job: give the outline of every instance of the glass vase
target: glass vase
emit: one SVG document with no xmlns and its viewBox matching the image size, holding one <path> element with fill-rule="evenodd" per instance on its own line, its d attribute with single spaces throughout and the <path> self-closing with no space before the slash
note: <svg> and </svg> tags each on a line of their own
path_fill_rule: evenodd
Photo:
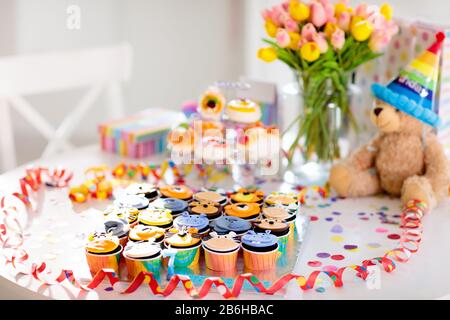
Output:
<svg viewBox="0 0 450 320">
<path fill-rule="evenodd" d="M 285 121 L 283 144 L 286 157 L 284 163 L 284 178 L 286 182 L 303 186 L 324 185 L 328 179 L 329 171 L 333 163 L 348 154 L 349 146 L 349 136 L 358 129 L 351 110 L 351 103 L 357 91 L 352 84 L 352 75 L 342 75 L 338 78 L 324 78 L 318 81 L 303 74 L 295 73 L 295 81 L 285 86 L 282 90 L 283 113 L 289 115 L 289 121 Z"/>
</svg>

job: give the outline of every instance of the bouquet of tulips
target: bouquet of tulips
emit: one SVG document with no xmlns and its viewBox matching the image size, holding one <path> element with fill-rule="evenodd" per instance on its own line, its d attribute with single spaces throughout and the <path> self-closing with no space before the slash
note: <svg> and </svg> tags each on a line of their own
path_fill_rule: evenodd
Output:
<svg viewBox="0 0 450 320">
<path fill-rule="evenodd" d="M 398 27 L 392 19 L 393 10 L 390 5 L 384 4 L 380 7 L 361 3 L 355 8 L 350 7 L 347 0 L 341 0 L 334 4 L 329 0 L 304 1 L 290 0 L 262 12 L 266 31 L 270 39 L 263 39 L 269 46 L 262 48 L 258 51 L 258 57 L 264 61 L 271 62 L 278 59 L 294 70 L 303 95 L 304 111 L 294 120 L 300 124 L 298 133 L 288 153 L 291 158 L 302 137 L 304 140 L 304 155 L 307 160 L 315 153 L 319 160 L 332 160 L 340 157 L 337 133 L 330 127 L 330 105 L 340 108 L 341 114 L 349 120 L 353 127 L 358 128 L 349 106 L 348 84 L 351 74 L 361 65 L 382 55 L 383 50 L 398 31 Z"/>
</svg>

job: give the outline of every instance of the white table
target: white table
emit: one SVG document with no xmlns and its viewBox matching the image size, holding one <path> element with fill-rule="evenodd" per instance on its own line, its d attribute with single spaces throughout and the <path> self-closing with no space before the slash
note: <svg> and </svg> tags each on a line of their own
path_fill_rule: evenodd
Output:
<svg viewBox="0 0 450 320">
<path fill-rule="evenodd" d="M 407 264 L 397 264 L 397 270 L 390 274 L 382 273 L 380 290 L 369 290 L 361 280 L 355 278 L 350 271 L 344 278 L 344 288 L 333 288 L 325 281 L 317 286 L 325 288 L 325 293 L 312 290 L 301 293 L 293 282 L 289 285 L 286 295 L 264 296 L 250 292 L 243 293 L 239 298 L 250 299 L 387 299 L 438 299 L 450 294 L 450 275 L 448 271 L 450 267 L 450 198 L 430 215 L 425 218 L 423 242 L 419 251 Z M 311 223 L 301 257 L 301 262 L 294 271 L 299 274 L 306 275 L 316 268 L 307 266 L 307 261 L 314 260 L 322 262 L 323 266 L 328 265 L 342 266 L 357 263 L 365 259 L 380 256 L 387 248 L 395 248 L 395 242 L 386 238 L 387 233 L 400 233 L 397 226 L 386 226 L 386 233 L 377 233 L 373 230 L 380 226 L 376 213 L 378 204 L 389 206 L 388 215 L 399 213 L 400 202 L 396 199 L 378 198 L 368 198 L 355 200 L 340 200 L 328 207 L 311 206 L 303 208 L 304 214 L 318 216 L 318 220 Z M 84 294 L 69 286 L 40 286 L 38 282 L 28 276 L 15 276 L 0 260 L 0 298 L 46 299 L 50 298 L 61 299 L 128 299 L 164 299 L 150 294 L 145 286 L 132 295 L 121 295 L 119 286 L 112 293 L 101 289 Z M 36 161 L 36 165 L 52 167 L 62 165 L 74 171 L 75 177 L 72 184 L 80 183 L 83 179 L 82 173 L 88 166 L 104 164 L 113 166 L 124 160 L 116 156 L 103 153 L 95 146 L 89 146 L 49 159 Z M 25 165 L 0 176 L 0 193 L 18 190 L 18 178 L 23 175 Z M 338 262 L 316 257 L 317 252 L 342 253 L 346 259 Z M 343 244 L 358 243 L 359 251 L 347 251 L 343 249 Z M 185 295 L 182 289 L 177 291 L 169 298 L 174 299 L 185 299 Z M 337 224 L 344 227 L 344 232 L 338 233 L 329 231 Z M 207 299 L 221 299 L 214 289 Z M 367 242 L 376 242 L 380 247 L 366 247 Z M 70 201 L 63 198 L 62 206 L 70 205 Z M 74 215 L 78 214 L 69 209 L 63 214 Z M 47 203 L 44 210 L 53 210 L 52 205 Z M 360 212 L 365 212 L 366 220 L 361 220 Z M 334 211 L 342 213 L 341 215 L 332 215 Z"/>
</svg>

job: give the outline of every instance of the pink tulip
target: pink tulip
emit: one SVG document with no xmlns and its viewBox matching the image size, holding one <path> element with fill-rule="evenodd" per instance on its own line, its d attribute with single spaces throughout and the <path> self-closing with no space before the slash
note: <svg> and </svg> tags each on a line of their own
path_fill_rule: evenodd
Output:
<svg viewBox="0 0 450 320">
<path fill-rule="evenodd" d="M 386 26 L 386 33 L 387 33 L 389 38 L 391 38 L 396 35 L 399 31 L 399 28 L 397 24 L 392 20 L 391 21 L 387 21 Z"/>
<path fill-rule="evenodd" d="M 319 1 L 322 5 L 325 11 L 325 13 L 327 20 L 326 22 L 330 22 L 335 23 L 335 6 L 328 0 L 319 0 Z"/>
<path fill-rule="evenodd" d="M 369 41 L 369 45 L 370 49 L 374 52 L 381 52 L 388 44 L 390 40 L 389 34 L 383 31 L 379 30 L 376 30 L 372 35 Z"/>
<path fill-rule="evenodd" d="M 261 13 L 262 18 L 265 20 L 269 19 L 271 14 L 270 10 L 268 9 L 264 9 Z"/>
<path fill-rule="evenodd" d="M 289 11 L 289 9 L 290 1 L 289 0 L 282 3 L 282 6 L 285 11 Z"/>
<path fill-rule="evenodd" d="M 306 42 L 313 41 L 313 38 L 317 33 L 316 29 L 312 23 L 306 23 L 308 24 L 304 25 L 301 31 L 301 38 L 302 40 L 306 40 Z"/>
<path fill-rule="evenodd" d="M 322 27 L 327 21 L 327 17 L 325 9 L 323 5 L 319 2 L 314 2 L 310 5 L 311 15 L 311 20 L 313 24 L 317 27 Z"/>
<path fill-rule="evenodd" d="M 291 19 L 289 19 L 289 20 L 285 22 L 285 27 L 287 31 L 292 32 L 297 32 L 299 31 L 299 27 L 297 22 Z"/>
<path fill-rule="evenodd" d="M 291 41 L 288 33 L 285 29 L 279 28 L 276 35 L 276 40 L 278 45 L 283 48 L 285 48 L 289 46 Z"/>
<path fill-rule="evenodd" d="M 337 24 L 339 27 L 341 29 L 345 31 L 349 31 L 350 28 L 351 16 L 349 12 L 342 12 L 339 16 L 337 20 Z"/>
<path fill-rule="evenodd" d="M 313 37 L 313 41 L 317 44 L 321 53 L 324 53 L 328 51 L 328 43 L 326 39 L 326 37 L 324 33 L 318 33 L 320 34 L 315 34 Z"/>
<path fill-rule="evenodd" d="M 345 32 L 341 29 L 336 29 L 336 31 L 332 34 L 331 39 L 331 43 L 333 47 L 337 50 L 341 50 L 343 47 L 345 43 Z"/>
<path fill-rule="evenodd" d="M 376 30 L 385 29 L 386 25 L 386 21 L 387 22 L 384 16 L 379 13 L 373 13 L 367 18 L 368 22 L 370 22 L 374 28 Z"/>
<path fill-rule="evenodd" d="M 367 18 L 368 14 L 368 4 L 366 3 L 362 3 L 358 5 L 355 10 L 355 15 L 358 16 L 365 18 Z"/>
</svg>

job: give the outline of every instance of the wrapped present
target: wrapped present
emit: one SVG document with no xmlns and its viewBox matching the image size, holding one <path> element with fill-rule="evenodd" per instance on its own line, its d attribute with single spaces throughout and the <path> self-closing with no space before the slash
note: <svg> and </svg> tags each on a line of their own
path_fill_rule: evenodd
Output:
<svg viewBox="0 0 450 320">
<path fill-rule="evenodd" d="M 169 132 L 173 126 L 185 121 L 185 117 L 182 113 L 156 108 L 151 109 L 147 109 L 137 114 L 121 119 L 110 121 L 99 125 L 100 142 L 102 150 L 123 156 L 137 159 L 163 153 L 166 149 L 167 143 L 167 137 Z"/>
<path fill-rule="evenodd" d="M 361 129 L 358 143 L 366 142 L 371 137 L 375 134 L 377 129 L 371 124 L 369 115 L 373 104 L 373 97 L 371 93 L 370 87 L 373 82 L 385 84 L 389 82 L 417 55 L 424 51 L 435 39 L 435 34 L 442 30 L 447 36 L 444 45 L 442 59 L 440 65 L 440 80 L 434 106 L 434 111 L 439 114 L 441 120 L 441 124 L 438 129 L 438 136 L 446 147 L 447 154 L 450 155 L 450 26 L 434 25 L 434 24 L 415 21 L 399 20 L 398 23 L 400 31 L 392 40 L 384 55 L 380 58 L 366 64 L 359 69 L 356 74 L 355 81 L 356 86 L 360 89 L 359 94 L 356 94 L 352 103 L 353 110 Z"/>
</svg>

